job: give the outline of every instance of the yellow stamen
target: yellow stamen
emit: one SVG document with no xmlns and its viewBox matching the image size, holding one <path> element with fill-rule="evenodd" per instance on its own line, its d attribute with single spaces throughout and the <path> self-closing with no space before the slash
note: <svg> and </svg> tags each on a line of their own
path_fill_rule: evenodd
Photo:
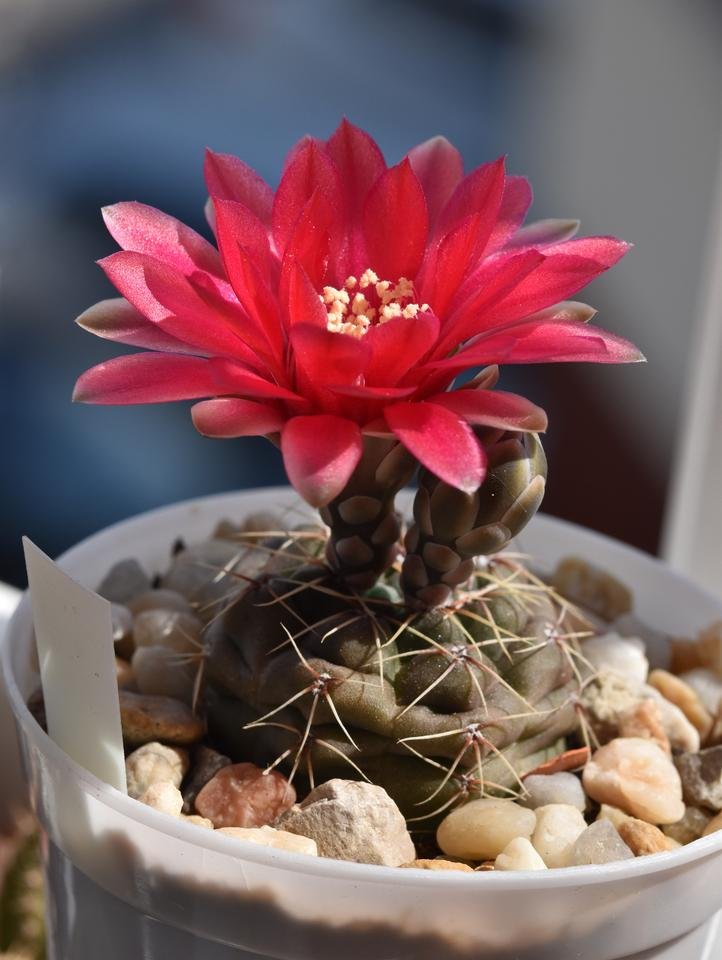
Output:
<svg viewBox="0 0 722 960">
<path fill-rule="evenodd" d="M 428 304 L 419 304 L 413 301 L 414 290 L 412 281 L 402 276 L 395 283 L 388 280 L 380 280 L 373 270 L 366 268 L 358 278 L 352 275 L 347 278 L 340 289 L 327 285 L 318 299 L 327 307 L 327 329 L 332 332 L 346 334 L 360 339 L 372 325 L 385 323 L 400 317 L 414 319 L 419 313 L 430 309 Z"/>
</svg>

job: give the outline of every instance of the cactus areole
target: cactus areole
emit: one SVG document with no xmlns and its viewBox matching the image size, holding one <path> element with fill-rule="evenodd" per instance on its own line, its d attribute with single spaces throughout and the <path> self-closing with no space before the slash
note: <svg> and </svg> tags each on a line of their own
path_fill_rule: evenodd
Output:
<svg viewBox="0 0 722 960">
<path fill-rule="evenodd" d="M 192 422 L 204 436 L 227 439 L 263 434 L 280 448 L 290 484 L 319 512 L 328 530 L 270 564 L 209 633 L 206 702 L 212 728 L 228 750 L 319 779 L 344 771 L 385 785 L 411 819 L 428 816 L 463 795 L 513 791 L 521 773 L 560 748 L 579 722 L 574 624 L 566 604 L 502 547 L 532 518 L 544 494 L 546 462 L 538 434 L 546 428 L 546 414 L 526 398 L 496 389 L 500 365 L 548 362 L 635 362 L 644 358 L 630 342 L 589 324 L 595 310 L 569 298 L 625 255 L 629 245 L 611 236 L 576 238 L 577 221 L 545 220 L 523 225 L 533 195 L 526 178 L 506 174 L 504 157 L 465 173 L 460 154 L 444 137 L 433 137 L 390 167 L 370 135 L 345 120 L 327 141 L 306 136 L 290 151 L 275 192 L 237 157 L 208 151 L 205 165 L 212 244 L 179 221 L 139 202 L 120 203 L 103 210 L 108 229 L 122 249 L 99 263 L 121 296 L 95 304 L 78 318 L 79 325 L 103 338 L 143 349 L 99 364 L 79 377 L 73 398 L 92 404 L 133 404 L 193 399 Z M 406 531 L 393 506 L 397 492 L 417 476 L 412 520 Z M 480 368 L 481 372 L 455 387 L 458 374 Z"/>
</svg>

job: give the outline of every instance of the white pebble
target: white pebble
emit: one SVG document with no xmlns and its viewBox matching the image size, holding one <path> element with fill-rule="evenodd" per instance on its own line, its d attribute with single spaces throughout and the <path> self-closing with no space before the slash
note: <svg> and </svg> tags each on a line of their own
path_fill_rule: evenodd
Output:
<svg viewBox="0 0 722 960">
<path fill-rule="evenodd" d="M 597 671 L 602 670 L 612 671 L 635 683 L 642 683 L 646 681 L 649 669 L 649 663 L 645 653 L 645 644 L 637 637 L 623 637 L 613 631 L 600 636 L 593 637 L 582 642 L 581 652 Z"/>
<path fill-rule="evenodd" d="M 536 824 L 536 817 L 533 811 L 522 807 L 510 800 L 492 799 L 473 800 L 454 810 L 444 818 L 437 830 L 437 842 L 442 851 L 449 856 L 475 860 L 488 860 L 496 858 L 512 840 L 518 837 L 530 838 Z"/>
<path fill-rule="evenodd" d="M 525 777 L 523 783 L 527 794 L 517 802 L 531 809 L 535 809 L 550 804 L 568 804 L 584 812 L 586 804 L 586 798 L 579 778 L 570 772 L 561 772 L 546 775 L 541 774 Z"/>
<path fill-rule="evenodd" d="M 629 814 L 618 808 L 608 804 L 602 803 L 598 814 L 595 820 L 608 820 L 618 830 L 623 821 L 629 819 Z"/>
<path fill-rule="evenodd" d="M 506 871 L 517 870 L 546 870 L 547 866 L 529 840 L 525 837 L 517 837 L 509 842 L 502 852 L 496 857 L 494 866 L 496 870 Z"/>
<path fill-rule="evenodd" d="M 575 807 L 565 804 L 550 804 L 536 809 L 536 826 L 531 839 L 532 845 L 549 868 L 566 866 L 575 842 L 587 825 L 581 812 Z"/>
<path fill-rule="evenodd" d="M 653 824 L 665 824 L 677 822 L 685 812 L 680 777 L 671 759 L 654 741 L 640 738 L 616 738 L 597 750 L 584 768 L 583 783 L 587 794 L 596 801 L 618 807 L 633 816 Z"/>
<path fill-rule="evenodd" d="M 613 824 L 607 820 L 597 820 L 584 830 L 576 840 L 567 866 L 574 866 L 596 864 L 602 864 L 635 858 L 632 851 L 622 839 Z"/>
<path fill-rule="evenodd" d="M 217 829 L 216 833 L 221 834 L 260 845 L 318 857 L 317 845 L 314 840 L 300 835 L 294 834 L 268 826 L 262 826 L 258 828 L 229 827 Z"/>
<path fill-rule="evenodd" d="M 179 788 L 183 778 L 188 769 L 188 755 L 186 751 L 178 748 L 167 746 L 158 742 L 150 742 L 143 745 L 128 755 L 125 762 L 128 794 L 135 799 L 139 799 L 151 785 L 158 782 L 167 781 Z"/>
<path fill-rule="evenodd" d="M 183 805 L 183 798 L 179 789 L 171 781 L 162 781 L 151 784 L 148 788 L 139 798 L 140 802 L 145 804 L 156 810 L 176 817 L 180 817 Z"/>
<path fill-rule="evenodd" d="M 212 821 L 204 817 L 197 815 L 182 815 L 181 819 L 188 823 L 192 824 L 205 829 L 213 830 L 214 828 Z"/>
</svg>

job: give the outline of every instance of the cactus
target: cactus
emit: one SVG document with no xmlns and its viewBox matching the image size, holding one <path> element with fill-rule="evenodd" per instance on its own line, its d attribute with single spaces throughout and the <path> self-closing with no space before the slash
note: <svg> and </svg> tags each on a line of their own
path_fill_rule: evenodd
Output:
<svg viewBox="0 0 722 960">
<path fill-rule="evenodd" d="M 490 466 L 489 484 L 504 495 L 451 493 L 434 479 L 423 475 L 416 498 L 415 521 L 405 540 L 417 550 L 387 566 L 374 585 L 362 592 L 342 580 L 338 566 L 330 566 L 335 532 L 318 531 L 313 550 L 304 531 L 303 551 L 293 549 L 293 534 L 278 539 L 284 549 L 270 561 L 270 572 L 256 580 L 208 630 L 206 699 L 211 733 L 225 752 L 271 767 L 280 766 L 289 775 L 312 784 L 336 776 L 366 778 L 385 787 L 411 821 L 432 821 L 447 807 L 470 796 L 519 794 L 522 774 L 564 748 L 564 738 L 579 726 L 577 695 L 584 671 L 566 604 L 513 554 L 495 553 L 478 563 L 470 549 L 461 553 L 464 576 L 444 585 L 443 605 L 430 606 L 428 596 L 409 585 L 408 564 L 413 556 L 429 569 L 435 553 L 420 546 L 431 543 L 449 549 L 461 539 L 501 547 L 500 525 L 510 537 L 534 511 L 540 478 L 543 487 L 543 456 L 535 436 L 518 441 L 499 440 L 499 458 Z M 453 498 L 465 498 L 462 509 L 445 515 Z"/>
</svg>

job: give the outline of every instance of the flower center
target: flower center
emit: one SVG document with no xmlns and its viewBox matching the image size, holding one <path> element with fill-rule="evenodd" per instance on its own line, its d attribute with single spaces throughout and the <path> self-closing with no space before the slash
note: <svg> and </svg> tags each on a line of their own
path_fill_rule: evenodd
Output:
<svg viewBox="0 0 722 960">
<path fill-rule="evenodd" d="M 403 276 L 395 284 L 388 280 L 380 280 L 374 271 L 367 268 L 360 277 L 349 276 L 340 289 L 330 286 L 324 287 L 320 298 L 327 311 L 327 329 L 332 332 L 348 334 L 357 338 L 362 337 L 372 325 L 380 325 L 398 317 L 413 318 L 420 312 L 429 310 L 429 305 L 415 303 L 413 283 Z"/>
</svg>

